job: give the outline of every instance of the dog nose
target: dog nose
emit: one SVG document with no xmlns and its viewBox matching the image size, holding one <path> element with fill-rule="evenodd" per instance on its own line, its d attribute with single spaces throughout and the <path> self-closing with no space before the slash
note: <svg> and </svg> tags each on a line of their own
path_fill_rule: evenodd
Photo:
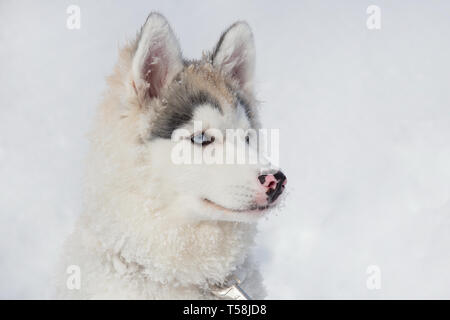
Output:
<svg viewBox="0 0 450 320">
<path fill-rule="evenodd" d="M 279 171 L 274 174 L 270 174 L 260 175 L 258 179 L 262 185 L 266 190 L 268 203 L 272 203 L 280 196 L 284 189 L 287 182 L 286 176 L 280 171 Z"/>
</svg>

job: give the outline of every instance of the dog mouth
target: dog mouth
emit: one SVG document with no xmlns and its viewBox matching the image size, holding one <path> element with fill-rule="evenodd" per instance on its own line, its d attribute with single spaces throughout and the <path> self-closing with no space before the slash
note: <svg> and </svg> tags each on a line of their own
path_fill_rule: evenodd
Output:
<svg viewBox="0 0 450 320">
<path fill-rule="evenodd" d="M 236 213 L 261 213 L 266 211 L 272 207 L 272 206 L 268 205 L 262 206 L 253 205 L 246 208 L 235 209 L 222 206 L 211 200 L 204 198 L 203 197 L 203 201 L 206 205 L 211 206 L 217 209 L 229 212 Z"/>
</svg>

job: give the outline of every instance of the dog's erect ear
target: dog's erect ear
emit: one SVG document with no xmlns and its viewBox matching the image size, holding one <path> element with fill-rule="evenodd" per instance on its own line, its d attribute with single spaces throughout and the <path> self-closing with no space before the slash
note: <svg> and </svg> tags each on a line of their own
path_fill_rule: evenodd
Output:
<svg viewBox="0 0 450 320">
<path fill-rule="evenodd" d="M 252 31 L 247 23 L 242 21 L 234 24 L 223 33 L 213 52 L 212 59 L 213 64 L 238 81 L 242 88 L 247 89 L 251 89 L 253 80 L 255 57 L 255 46 Z"/>
<path fill-rule="evenodd" d="M 158 97 L 162 89 L 171 82 L 173 78 L 178 72 L 182 70 L 183 64 L 179 44 L 167 20 L 161 15 L 157 13 L 151 13 L 141 31 L 137 49 L 134 56 L 132 66 L 133 79 L 139 95 L 152 98 Z"/>
</svg>

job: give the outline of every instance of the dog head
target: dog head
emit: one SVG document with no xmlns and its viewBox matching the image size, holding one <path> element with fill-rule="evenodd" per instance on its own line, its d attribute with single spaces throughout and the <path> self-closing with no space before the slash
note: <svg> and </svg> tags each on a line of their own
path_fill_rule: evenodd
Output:
<svg viewBox="0 0 450 320">
<path fill-rule="evenodd" d="M 121 178 L 135 194 L 148 195 L 152 206 L 166 215 L 185 218 L 242 221 L 250 221 L 260 217 L 271 208 L 277 205 L 286 183 L 286 176 L 262 156 L 258 135 L 259 123 L 253 88 L 253 78 L 255 50 L 252 32 L 246 22 L 236 22 L 222 34 L 214 50 L 199 60 L 191 61 L 184 60 L 177 40 L 165 18 L 153 12 L 148 18 L 137 39 L 122 56 L 123 63 L 118 65 L 122 76 L 111 78 L 112 86 L 121 89 L 113 96 L 121 102 L 118 116 L 102 115 L 111 118 L 110 124 L 118 129 L 115 142 L 126 156 L 120 156 L 122 165 L 127 167 L 123 172 L 133 172 L 133 178 Z M 239 155 L 243 156 L 243 161 L 238 160 Z"/>
</svg>

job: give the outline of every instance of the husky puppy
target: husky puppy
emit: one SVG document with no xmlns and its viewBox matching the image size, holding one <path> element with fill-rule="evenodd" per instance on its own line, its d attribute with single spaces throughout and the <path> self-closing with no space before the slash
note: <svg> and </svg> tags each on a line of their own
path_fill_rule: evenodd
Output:
<svg viewBox="0 0 450 320">
<path fill-rule="evenodd" d="M 266 296 L 261 277 L 249 253 L 255 234 L 257 220 L 278 203 L 286 182 L 286 176 L 265 161 L 226 164 L 220 163 L 177 163 L 174 159 L 175 150 L 181 146 L 195 151 L 225 154 L 230 146 L 244 145 L 254 156 L 260 152 L 247 132 L 260 128 L 252 84 L 253 80 L 255 53 L 253 36 L 247 22 L 236 22 L 223 33 L 214 49 L 200 60 L 190 61 L 184 60 L 177 40 L 166 19 L 158 13 L 151 13 L 136 39 L 121 49 L 118 63 L 108 81 L 109 88 L 97 112 L 94 128 L 90 135 L 91 144 L 86 181 L 85 210 L 78 220 L 74 232 L 66 241 L 58 285 L 58 298 L 82 299 L 218 299 L 217 291 L 232 285 L 233 281 L 239 281 L 242 289 L 252 298 L 259 299 Z M 229 129 L 240 129 L 236 139 L 228 139 L 224 132 Z M 174 139 L 174 133 L 181 130 L 181 138 Z"/>
</svg>

